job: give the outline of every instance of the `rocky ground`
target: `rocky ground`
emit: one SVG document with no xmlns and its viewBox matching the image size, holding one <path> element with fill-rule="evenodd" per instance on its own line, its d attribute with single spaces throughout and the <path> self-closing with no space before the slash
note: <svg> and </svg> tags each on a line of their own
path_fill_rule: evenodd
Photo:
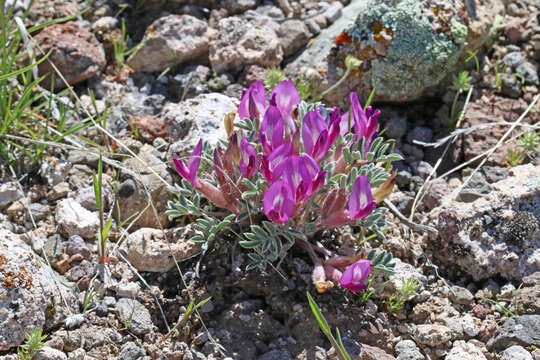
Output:
<svg viewBox="0 0 540 360">
<path fill-rule="evenodd" d="M 505 1 L 411 0 L 381 2 L 373 0 L 311 1 L 203 0 L 91 1 L 38 0 L 33 3 L 25 21 L 26 27 L 75 14 L 89 6 L 88 11 L 72 20 L 49 26 L 33 35 L 36 50 L 45 51 L 80 99 L 59 92 L 67 86 L 56 77 L 54 88 L 60 95 L 54 98 L 71 127 L 87 118 L 85 110 L 108 119 L 71 135 L 62 147 L 48 146 L 38 166 L 22 159 L 12 171 L 2 162 L 0 178 L 0 360 L 16 359 L 16 348 L 32 328 L 43 328 L 47 344 L 33 359 L 335 359 L 335 352 L 319 329 L 306 300 L 306 291 L 312 293 L 332 327 L 339 327 L 346 347 L 354 359 L 420 359 L 479 360 L 540 359 L 540 152 L 529 152 L 517 167 L 509 159 L 509 150 L 516 150 L 523 131 L 540 124 L 540 101 L 532 105 L 540 87 L 540 5 L 534 0 Z M 376 83 L 375 105 L 381 109 L 382 128 L 406 160 L 396 163 L 398 187 L 389 198 L 402 214 L 438 230 L 438 235 L 413 231 L 390 212 L 391 225 L 385 241 L 373 240 L 368 247 L 389 250 L 396 256 L 396 274 L 375 280 L 376 294 L 362 305 L 358 296 L 337 288 L 319 296 L 311 284 L 311 261 L 302 249 L 293 249 L 277 269 L 243 271 L 250 259 L 232 238 L 218 239 L 201 258 L 201 247 L 189 239 L 196 233 L 187 219 L 177 223 L 166 218 L 167 201 L 174 197 L 167 187 L 180 181 L 171 158 L 185 156 L 200 138 L 213 145 L 226 136 L 222 118 L 236 109 L 243 90 L 254 81 L 266 79 L 267 68 L 280 65 L 291 78 L 308 81 L 319 91 L 329 87 L 344 73 L 343 58 L 350 53 L 363 60 L 362 66 L 324 100 L 330 105 L 343 105 L 349 91 L 358 91 L 363 103 Z M 115 215 L 107 266 L 97 266 L 99 218 L 91 179 L 99 160 L 83 138 L 110 149 L 103 185 L 105 209 Z M 438 147 L 420 145 L 445 139 L 456 127 L 447 120 L 456 92 L 450 87 L 453 73 L 469 70 L 473 89 L 458 129 L 468 129 Z M 408 297 L 403 310 L 390 312 L 384 301 L 410 277 L 419 281 L 418 295 Z M 175 337 L 163 337 L 185 312 L 191 299 L 201 300 L 210 297 L 209 301 L 188 319 Z M 321 234 L 321 241 L 352 247 L 357 228 Z M 346 28 L 358 32 L 360 41 L 334 41 Z M 115 226 L 135 212 L 138 216 L 125 232 Z M 7 2 L 20 16 L 28 4 Z M 38 67 L 41 75 L 54 69 L 48 61 Z M 85 298 L 93 289 L 94 301 L 84 310 Z M 49 78 L 42 83 L 41 92 L 53 87 Z M 505 134 L 525 111 L 520 126 Z M 462 108 L 467 94 L 465 90 L 456 103 Z M 487 153 L 487 161 L 475 170 Z"/>
</svg>

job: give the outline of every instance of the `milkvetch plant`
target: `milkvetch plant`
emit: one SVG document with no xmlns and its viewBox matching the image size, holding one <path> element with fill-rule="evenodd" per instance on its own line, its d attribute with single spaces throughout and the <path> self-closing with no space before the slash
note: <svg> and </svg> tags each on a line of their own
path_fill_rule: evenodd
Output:
<svg viewBox="0 0 540 360">
<path fill-rule="evenodd" d="M 229 139 L 213 149 L 199 141 L 188 159 L 173 159 L 177 172 L 183 178 L 182 185 L 172 189 L 179 199 L 169 202 L 168 216 L 172 218 L 188 215 L 197 217 L 195 226 L 203 235 L 193 237 L 206 249 L 217 233 L 226 229 L 242 237 L 239 245 L 254 252 L 247 254 L 252 261 L 246 268 L 262 267 L 284 257 L 288 249 L 297 243 L 306 249 L 314 264 L 313 281 L 318 291 L 322 292 L 338 284 L 354 292 L 362 291 L 366 288 L 364 283 L 372 269 L 392 272 L 391 255 L 385 252 L 377 254 L 373 251 L 366 255 L 364 251 L 350 257 L 339 256 L 312 241 L 315 233 L 345 225 L 359 226 L 362 234 L 370 233 L 384 238 L 383 228 L 387 225 L 384 219 L 385 208 L 377 206 L 392 192 L 395 176 L 391 170 L 391 162 L 402 158 L 393 151 L 392 143 L 377 136 L 379 111 L 369 106 L 362 108 L 356 94 L 350 93 L 350 110 L 342 114 L 338 108 L 328 108 L 320 102 L 310 104 L 302 101 L 293 82 L 285 80 L 278 83 L 268 95 L 263 82 L 255 82 L 243 94 L 236 116 L 230 114 L 224 120 Z M 201 202 L 201 194 L 209 203 Z"/>
</svg>

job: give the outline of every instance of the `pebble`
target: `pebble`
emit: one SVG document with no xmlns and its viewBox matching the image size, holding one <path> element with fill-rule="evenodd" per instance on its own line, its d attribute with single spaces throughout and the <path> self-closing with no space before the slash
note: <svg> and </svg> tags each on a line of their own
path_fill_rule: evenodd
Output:
<svg viewBox="0 0 540 360">
<path fill-rule="evenodd" d="M 521 346 L 520 346 L 515 345 L 508 348 L 501 353 L 501 357 L 500 360 L 533 360 L 533 358 L 531 354 L 525 349 Z"/>
<path fill-rule="evenodd" d="M 406 339 L 408 340 L 402 340 L 397 343 L 394 348 L 395 351 L 398 355 L 396 360 L 421 360 L 425 359 L 424 355 L 420 351 L 418 347 L 414 341 Z"/>
<path fill-rule="evenodd" d="M 149 333 L 152 329 L 153 326 L 150 313 L 141 303 L 134 299 L 122 298 L 116 304 L 116 309 L 118 317 L 122 324 L 128 325 L 130 331 L 137 335 L 143 335 Z"/>
</svg>

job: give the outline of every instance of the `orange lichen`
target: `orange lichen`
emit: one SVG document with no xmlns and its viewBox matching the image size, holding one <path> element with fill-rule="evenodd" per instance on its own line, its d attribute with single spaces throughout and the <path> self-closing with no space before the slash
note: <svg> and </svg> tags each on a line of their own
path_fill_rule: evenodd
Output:
<svg viewBox="0 0 540 360">
<path fill-rule="evenodd" d="M 352 37 L 345 32 L 343 31 L 334 39 L 333 43 L 338 44 L 344 44 L 342 43 L 351 44 L 352 42 Z"/>
<path fill-rule="evenodd" d="M 10 289 L 16 286 L 22 288 L 29 289 L 33 284 L 33 278 L 31 274 L 29 274 L 24 265 L 19 266 L 19 272 L 17 273 L 10 271 L 3 270 L 1 267 L 8 264 L 6 257 L 0 254 L 0 276 L 3 277 L 2 286 L 8 289 Z"/>
</svg>

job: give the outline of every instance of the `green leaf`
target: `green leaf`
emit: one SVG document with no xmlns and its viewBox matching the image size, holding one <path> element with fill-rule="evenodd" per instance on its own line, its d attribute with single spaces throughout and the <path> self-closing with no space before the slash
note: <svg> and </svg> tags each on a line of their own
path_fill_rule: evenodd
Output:
<svg viewBox="0 0 540 360">
<path fill-rule="evenodd" d="M 101 241 L 102 239 L 102 244 L 104 244 L 107 242 L 108 236 L 112 223 L 113 218 L 112 217 L 109 217 L 107 222 L 102 231 L 102 236 Z"/>
<path fill-rule="evenodd" d="M 251 249 L 256 247 L 260 245 L 262 241 L 258 240 L 253 240 L 251 241 L 241 241 L 239 242 L 240 246 L 241 246 L 246 249 Z"/>
<path fill-rule="evenodd" d="M 331 334 L 330 329 L 327 322 L 322 313 L 320 310 L 319 306 L 317 304 L 311 296 L 309 292 L 306 292 L 309 304 L 314 315 L 321 329 L 326 335 Z"/>
</svg>

